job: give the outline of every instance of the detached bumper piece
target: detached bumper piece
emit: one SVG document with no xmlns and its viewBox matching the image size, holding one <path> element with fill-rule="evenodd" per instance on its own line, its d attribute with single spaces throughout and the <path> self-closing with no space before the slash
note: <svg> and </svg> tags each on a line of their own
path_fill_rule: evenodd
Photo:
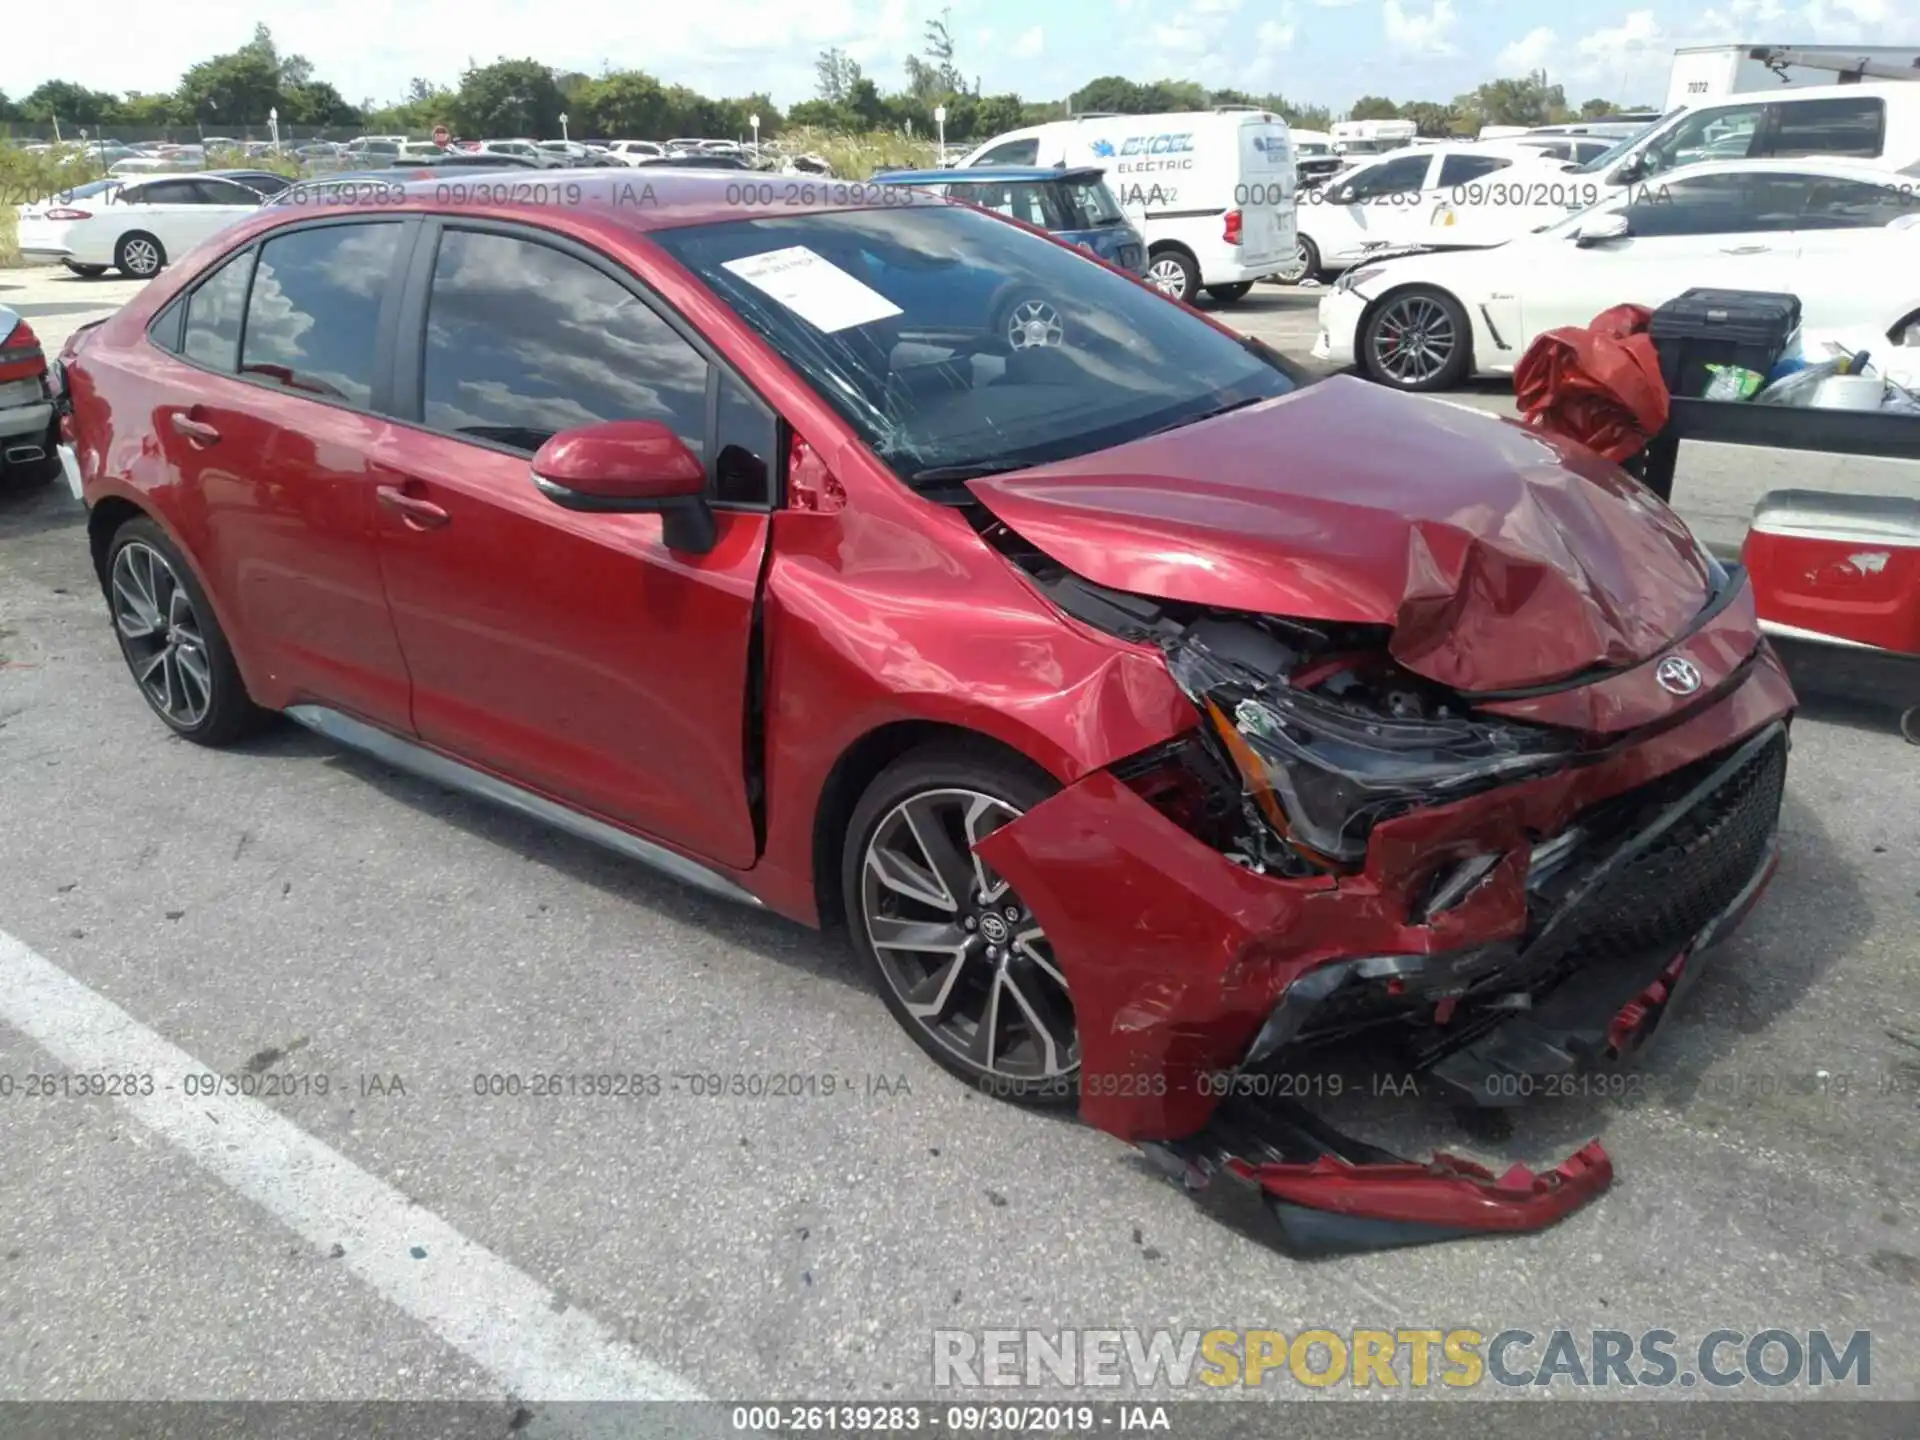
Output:
<svg viewBox="0 0 1920 1440">
<path fill-rule="evenodd" d="M 1502 1174 L 1443 1152 L 1423 1165 L 1334 1132 L 1297 1107 L 1280 1102 L 1225 1104 L 1204 1132 L 1186 1140 L 1143 1145 L 1150 1159 L 1216 1219 L 1248 1237 L 1300 1259 L 1385 1249 L 1487 1235 L 1544 1230 L 1605 1192 L 1612 1180 L 1612 1163 L 1597 1139 L 1548 1172 L 1515 1165 Z"/>
</svg>

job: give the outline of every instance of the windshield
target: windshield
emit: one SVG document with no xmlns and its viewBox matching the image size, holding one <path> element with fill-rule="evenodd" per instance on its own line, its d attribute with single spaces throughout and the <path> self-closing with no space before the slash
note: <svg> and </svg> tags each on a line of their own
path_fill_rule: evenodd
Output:
<svg viewBox="0 0 1920 1440">
<path fill-rule="evenodd" d="M 1580 174 L 1595 173 L 1608 168 L 1650 134 L 1681 113 L 1685 107 L 1678 107 L 1619 141 L 1592 159 L 1573 168 L 1570 173 Z"/>
<path fill-rule="evenodd" d="M 928 486 L 959 478 L 958 471 L 1021 468 L 1090 453 L 1238 404 L 1283 394 L 1293 387 L 1288 377 L 1231 337 L 1133 281 L 1054 243 L 960 206 L 930 204 L 772 217 L 653 232 L 652 239 L 694 273 L 769 342 L 899 476 Z"/>
</svg>

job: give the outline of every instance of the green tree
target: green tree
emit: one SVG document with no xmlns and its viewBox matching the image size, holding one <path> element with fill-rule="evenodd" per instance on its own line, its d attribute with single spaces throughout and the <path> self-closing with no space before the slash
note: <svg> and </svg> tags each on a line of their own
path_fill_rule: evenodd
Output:
<svg viewBox="0 0 1920 1440">
<path fill-rule="evenodd" d="M 819 53 L 815 61 L 817 99 L 838 106 L 846 101 L 854 84 L 862 78 L 861 67 L 842 50 L 835 47 Z"/>
<path fill-rule="evenodd" d="M 119 98 L 110 92 L 94 91 L 69 81 L 49 80 L 40 84 L 18 103 L 18 111 L 25 120 L 45 124 L 58 120 L 61 125 L 110 123 L 119 110 Z"/>
<path fill-rule="evenodd" d="M 1556 84 L 1548 84 L 1545 71 L 1536 71 L 1522 79 L 1499 79 L 1483 83 L 1474 92 L 1474 110 L 1481 124 L 1536 126 L 1552 122 L 1567 109 L 1563 88 Z"/>
<path fill-rule="evenodd" d="M 8 123 L 18 121 L 24 118 L 14 104 L 6 95 L 4 91 L 0 91 L 0 123 Z"/>
<path fill-rule="evenodd" d="M 1400 118 L 1414 120 L 1419 136 L 1431 138 L 1444 138 L 1464 133 L 1461 117 L 1452 105 L 1424 101 L 1404 103 L 1400 108 Z"/>
<path fill-rule="evenodd" d="M 672 130 L 673 117 L 666 91 L 655 77 L 639 71 L 614 72 L 590 83 L 575 103 L 581 132 L 612 138 L 663 140 L 678 132 Z"/>
<path fill-rule="evenodd" d="M 1400 118 L 1400 111 L 1396 103 L 1384 97 L 1368 95 L 1362 97 L 1354 102 L 1349 111 L 1349 118 L 1353 120 L 1384 119 Z"/>
<path fill-rule="evenodd" d="M 1142 87 L 1121 75 L 1099 76 L 1069 96 L 1068 104 L 1075 113 L 1091 111 L 1128 114 L 1145 113 L 1147 108 L 1142 97 Z"/>
<path fill-rule="evenodd" d="M 1579 109 L 1579 116 L 1584 119 L 1594 119 L 1614 112 L 1614 107 L 1611 101 L 1597 97 L 1583 101 Z"/>
<path fill-rule="evenodd" d="M 284 124 L 308 127 L 346 127 L 361 124 L 363 117 L 361 111 L 344 99 L 333 85 L 326 81 L 310 81 L 285 86 L 279 106 L 280 118 Z"/>
<path fill-rule="evenodd" d="M 532 58 L 499 60 L 487 66 L 468 66 L 453 97 L 453 112 L 463 133 L 478 138 L 530 137 L 535 139 L 558 138 L 560 128 L 558 118 L 566 104 L 550 69 Z"/>
</svg>

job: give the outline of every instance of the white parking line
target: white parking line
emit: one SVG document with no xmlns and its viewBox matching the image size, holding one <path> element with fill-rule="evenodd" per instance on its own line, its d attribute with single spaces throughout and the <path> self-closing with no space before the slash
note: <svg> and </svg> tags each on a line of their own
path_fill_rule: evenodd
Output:
<svg viewBox="0 0 1920 1440">
<path fill-rule="evenodd" d="M 635 1352 L 584 1311 L 559 1307 L 549 1289 L 255 1099 L 240 1096 L 186 1097 L 184 1077 L 209 1073 L 207 1068 L 5 931 L 0 931 L 0 1018 L 42 1046 L 72 1073 L 153 1076 L 153 1094 L 115 1100 L 138 1121 L 322 1250 L 342 1246 L 340 1264 L 494 1377 L 511 1394 L 527 1401 L 626 1400 L 692 1400 L 704 1398 L 688 1381 Z"/>
</svg>

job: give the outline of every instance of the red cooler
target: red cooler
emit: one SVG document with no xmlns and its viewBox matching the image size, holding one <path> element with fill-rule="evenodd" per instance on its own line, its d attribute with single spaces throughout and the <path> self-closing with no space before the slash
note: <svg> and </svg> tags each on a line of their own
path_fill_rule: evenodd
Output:
<svg viewBox="0 0 1920 1440">
<path fill-rule="evenodd" d="M 1864 496 L 1790 490 L 1767 493 L 1758 506 L 1741 558 L 1751 574 L 1763 628 L 1784 638 L 1876 649 L 1920 658 L 1920 498 Z"/>
</svg>

